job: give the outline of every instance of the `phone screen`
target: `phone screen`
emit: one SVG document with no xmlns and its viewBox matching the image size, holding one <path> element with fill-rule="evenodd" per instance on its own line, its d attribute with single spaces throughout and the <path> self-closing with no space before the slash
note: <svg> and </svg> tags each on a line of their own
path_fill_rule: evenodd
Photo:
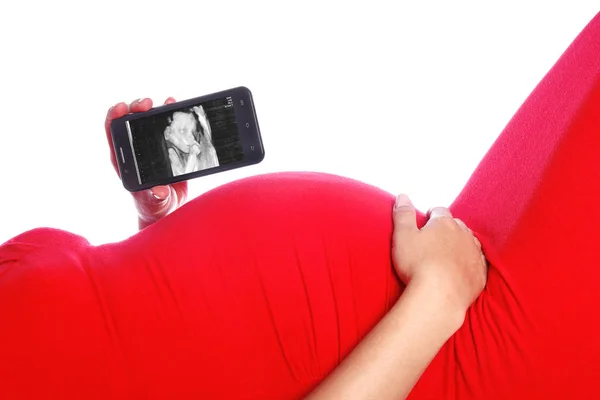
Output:
<svg viewBox="0 0 600 400">
<path fill-rule="evenodd" d="M 127 131 L 132 149 L 139 184 L 144 185 L 154 182 L 165 182 L 174 177 L 183 176 L 201 171 L 224 166 L 228 164 L 244 161 L 244 153 L 233 100 L 230 95 L 196 104 L 187 104 L 183 107 L 139 118 L 125 121 Z"/>
</svg>

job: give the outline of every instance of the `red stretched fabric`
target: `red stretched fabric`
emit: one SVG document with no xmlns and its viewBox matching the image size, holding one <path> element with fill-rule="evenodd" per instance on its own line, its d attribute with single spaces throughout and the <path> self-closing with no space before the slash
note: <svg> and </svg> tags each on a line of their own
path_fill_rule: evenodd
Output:
<svg viewBox="0 0 600 400">
<path fill-rule="evenodd" d="M 0 246 L 0 399 L 56 398 L 65 399 L 126 398 L 293 399 L 308 393 L 342 360 L 400 296 L 403 289 L 393 273 L 390 257 L 392 195 L 369 185 L 338 176 L 310 173 L 282 173 L 253 177 L 222 186 L 195 199 L 176 212 L 123 242 L 94 247 L 82 238 L 63 231 L 40 228 L 23 234 Z M 464 326 L 446 343 L 415 388 L 410 399 L 597 399 L 600 376 L 600 311 L 600 265 L 598 261 L 600 206 L 600 14 L 587 26 L 518 111 L 483 160 L 450 210 L 475 230 L 491 263 L 488 286 L 469 311 Z"/>
</svg>

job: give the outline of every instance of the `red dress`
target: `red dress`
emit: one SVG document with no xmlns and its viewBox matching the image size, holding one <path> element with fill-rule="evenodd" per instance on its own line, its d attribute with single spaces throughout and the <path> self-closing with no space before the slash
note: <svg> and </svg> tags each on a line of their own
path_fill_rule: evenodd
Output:
<svg viewBox="0 0 600 400">
<path fill-rule="evenodd" d="M 341 361 L 385 313 L 403 291 L 390 262 L 392 194 L 346 178 L 314 173 L 284 173 L 253 177 L 225 185 L 195 199 L 176 212 L 123 242 L 94 247 L 77 235 L 50 229 L 35 229 L 0 245 L 0 399 L 186 398 L 207 399 L 294 399 L 308 393 Z M 600 375 L 600 261 L 600 14 L 588 25 L 523 105 L 487 154 L 450 210 L 475 230 L 490 261 L 489 282 L 483 294 L 469 310 L 464 326 L 446 343 L 412 392 L 411 399 L 598 399 Z"/>
</svg>

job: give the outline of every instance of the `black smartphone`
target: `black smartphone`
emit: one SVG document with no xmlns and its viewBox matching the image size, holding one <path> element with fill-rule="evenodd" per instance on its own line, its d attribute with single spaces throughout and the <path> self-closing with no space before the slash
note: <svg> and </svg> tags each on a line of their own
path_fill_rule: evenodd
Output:
<svg viewBox="0 0 600 400">
<path fill-rule="evenodd" d="M 155 108 L 143 113 L 128 114 L 111 122 L 111 132 L 115 153 L 123 186 L 130 192 L 140 191 L 159 185 L 166 185 L 224 171 L 260 163 L 264 158 L 265 154 L 251 91 L 243 86 Z"/>
</svg>

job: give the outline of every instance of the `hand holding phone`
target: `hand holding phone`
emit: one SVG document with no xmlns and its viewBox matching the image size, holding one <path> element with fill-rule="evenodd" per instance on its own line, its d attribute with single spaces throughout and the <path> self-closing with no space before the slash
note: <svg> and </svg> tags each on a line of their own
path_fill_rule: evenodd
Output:
<svg viewBox="0 0 600 400">
<path fill-rule="evenodd" d="M 264 150 L 251 92 L 245 86 L 224 91 L 176 103 L 138 113 L 128 114 L 112 120 L 110 124 L 110 130 L 115 156 L 114 160 L 118 168 L 124 187 L 131 192 L 137 192 L 161 185 L 169 185 L 206 175 L 259 163 L 264 159 Z"/>
<path fill-rule="evenodd" d="M 156 186 L 150 189 L 133 193 L 132 192 L 138 212 L 140 229 L 149 225 L 163 217 L 183 204 L 187 198 L 188 190 L 187 181 L 183 181 L 168 185 Z M 106 116 L 105 128 L 110 150 L 112 164 L 119 176 L 119 170 L 110 130 L 110 126 L 113 120 L 131 113 L 138 113 L 147 111 L 152 109 L 153 103 L 151 99 L 140 99 L 128 104 L 121 102 L 110 108 Z M 170 104 L 175 103 L 174 98 L 168 98 L 164 104 Z"/>
</svg>

